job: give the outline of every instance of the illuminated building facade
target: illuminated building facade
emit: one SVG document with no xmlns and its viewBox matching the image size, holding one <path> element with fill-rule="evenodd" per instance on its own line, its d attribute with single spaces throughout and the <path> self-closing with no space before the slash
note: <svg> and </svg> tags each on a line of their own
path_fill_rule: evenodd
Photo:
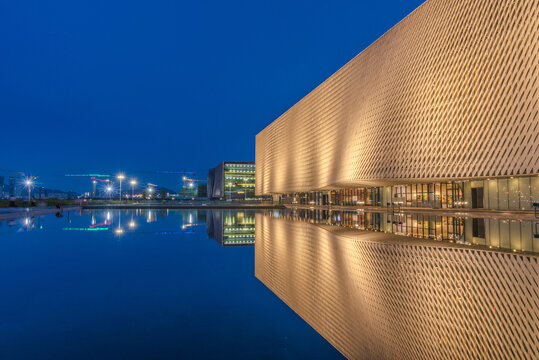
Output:
<svg viewBox="0 0 539 360">
<path fill-rule="evenodd" d="M 465 0 L 461 1 L 428 0 L 268 126 L 256 136 L 256 195 L 270 194 L 281 201 L 302 204 L 318 204 L 382 206 L 397 204 L 414 207 L 528 210 L 539 200 L 539 60 L 538 54 L 539 4 L 536 0 L 502 1 Z"/>
<path fill-rule="evenodd" d="M 241 200 L 254 198 L 255 194 L 255 162 L 227 162 L 220 163 L 217 167 L 209 170 L 207 184 L 208 199 L 234 200 Z"/>
</svg>

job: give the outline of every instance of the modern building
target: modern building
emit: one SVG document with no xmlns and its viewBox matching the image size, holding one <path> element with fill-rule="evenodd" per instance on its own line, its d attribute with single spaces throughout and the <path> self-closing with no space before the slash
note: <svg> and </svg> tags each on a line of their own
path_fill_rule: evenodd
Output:
<svg viewBox="0 0 539 360">
<path fill-rule="evenodd" d="M 233 162 L 225 161 L 214 168 L 209 170 L 207 181 L 207 193 L 209 199 L 234 200 L 242 200 L 254 198 L 255 194 L 255 162 Z"/>
<path fill-rule="evenodd" d="M 277 119 L 256 136 L 256 195 L 271 194 L 277 201 L 308 204 L 362 205 L 388 206 L 395 203 L 405 206 L 445 208 L 531 209 L 534 202 L 539 202 L 539 17 L 539 3 L 535 0 L 505 1 L 462 1 L 428 0 Z"/>
<path fill-rule="evenodd" d="M 255 212 L 252 210 L 208 210 L 208 214 L 206 220 L 206 227 L 208 236 L 216 241 L 222 246 L 250 246 L 254 245 L 255 237 Z"/>
<path fill-rule="evenodd" d="M 15 196 L 16 192 L 16 181 L 14 177 L 9 177 L 8 180 L 7 192 L 9 197 Z"/>
</svg>

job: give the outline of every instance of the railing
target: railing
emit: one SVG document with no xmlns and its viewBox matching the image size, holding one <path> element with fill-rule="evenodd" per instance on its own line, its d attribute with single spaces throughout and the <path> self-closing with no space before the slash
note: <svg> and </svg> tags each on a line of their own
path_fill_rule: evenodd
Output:
<svg viewBox="0 0 539 360">
<path fill-rule="evenodd" d="M 534 211 L 534 215 L 536 219 L 539 219 L 539 212 L 538 214 L 539 207 L 539 203 L 533 203 Z M 535 223 L 534 230 L 535 230 L 534 234 L 534 238 L 539 238 L 539 222 L 536 221 Z"/>
</svg>

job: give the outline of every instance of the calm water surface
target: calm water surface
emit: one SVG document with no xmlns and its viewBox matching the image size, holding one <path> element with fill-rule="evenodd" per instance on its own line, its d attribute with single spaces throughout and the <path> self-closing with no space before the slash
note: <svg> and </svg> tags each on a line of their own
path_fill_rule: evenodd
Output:
<svg viewBox="0 0 539 360">
<path fill-rule="evenodd" d="M 328 342 L 297 315 L 254 276 L 254 246 L 222 246 L 219 239 L 208 238 L 206 226 L 208 213 L 201 211 L 121 211 L 116 210 L 65 214 L 61 219 L 51 215 L 0 223 L 0 359 L 179 359 L 200 358 L 251 359 L 295 358 L 312 359 L 337 359 L 343 357 Z M 226 221 L 234 221 L 238 216 L 246 229 L 254 215 L 228 213 Z"/>
<path fill-rule="evenodd" d="M 0 223 L 0 359 L 336 359 L 344 357 L 355 359 L 530 359 L 539 358 L 539 278 L 537 222 L 529 219 L 480 219 L 462 216 L 344 211 L 289 210 L 283 211 L 200 211 L 110 210 L 47 216 Z"/>
</svg>

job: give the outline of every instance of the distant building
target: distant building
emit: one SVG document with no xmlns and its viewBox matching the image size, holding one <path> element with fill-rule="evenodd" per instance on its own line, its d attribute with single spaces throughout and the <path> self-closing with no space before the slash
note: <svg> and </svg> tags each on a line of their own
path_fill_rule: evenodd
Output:
<svg viewBox="0 0 539 360">
<path fill-rule="evenodd" d="M 198 196 L 198 193 L 196 185 L 193 183 L 187 183 L 185 181 L 182 187 L 181 193 L 180 195 L 185 198 L 194 198 Z"/>
<path fill-rule="evenodd" d="M 0 197 L 3 197 L 4 195 L 4 176 L 0 176 Z"/>
<path fill-rule="evenodd" d="M 9 177 L 8 180 L 8 187 L 7 192 L 8 190 L 8 194 L 11 198 L 11 196 L 15 196 L 16 187 L 15 182 L 15 178 L 13 177 Z"/>
<path fill-rule="evenodd" d="M 214 168 L 209 170 L 207 184 L 207 193 L 209 199 L 236 200 L 243 200 L 255 197 L 255 162 L 231 162 L 225 161 Z"/>
<path fill-rule="evenodd" d="M 255 239 L 255 212 L 252 210 L 208 210 L 206 221 L 206 227 L 208 236 L 216 241 L 222 246 L 250 246 L 254 245 Z"/>
</svg>

